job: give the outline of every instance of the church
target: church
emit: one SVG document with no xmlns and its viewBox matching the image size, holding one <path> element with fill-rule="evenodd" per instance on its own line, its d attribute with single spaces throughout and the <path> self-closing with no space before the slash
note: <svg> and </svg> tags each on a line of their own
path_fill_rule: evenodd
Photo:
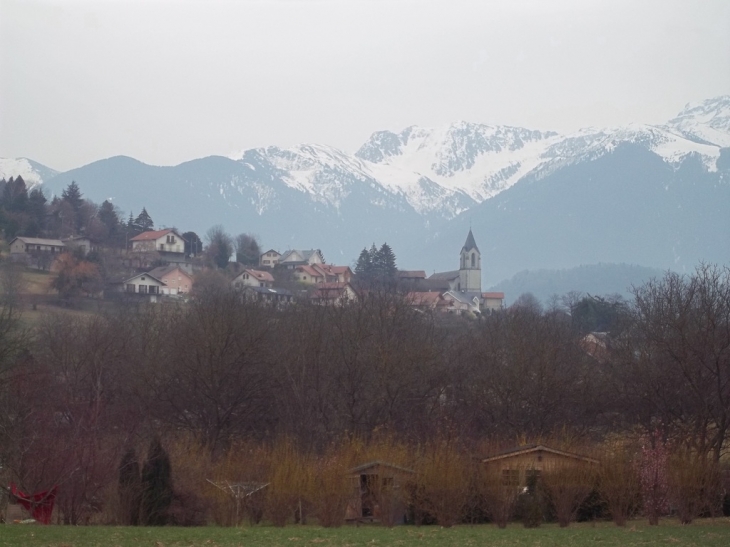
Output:
<svg viewBox="0 0 730 547">
<path fill-rule="evenodd" d="M 504 307 L 504 293 L 498 292 L 482 292 L 481 279 L 481 254 L 477 245 L 471 229 L 460 252 L 459 270 L 435 273 L 426 280 L 430 288 L 444 291 L 442 297 L 446 302 L 451 302 L 456 310 L 469 311 L 476 313 L 499 310 Z"/>
</svg>

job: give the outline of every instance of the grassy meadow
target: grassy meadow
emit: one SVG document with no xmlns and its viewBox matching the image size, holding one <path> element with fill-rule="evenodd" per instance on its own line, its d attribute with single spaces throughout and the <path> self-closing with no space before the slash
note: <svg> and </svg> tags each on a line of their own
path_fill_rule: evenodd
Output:
<svg viewBox="0 0 730 547">
<path fill-rule="evenodd" d="M 555 524 L 549 524 L 533 529 L 526 529 L 519 524 L 512 524 L 503 530 L 491 525 L 461 526 L 446 529 L 436 526 L 403 526 L 391 528 L 367 525 L 325 529 L 317 526 L 290 526 L 278 528 L 269 526 L 233 528 L 212 527 L 182 528 L 173 527 L 153 528 L 140 527 L 0 525 L 0 547 L 107 547 L 233 547 L 260 546 L 264 547 L 331 546 L 353 547 L 371 545 L 408 547 L 413 546 L 488 546 L 501 547 L 538 546 L 575 547 L 597 545 L 602 547 L 617 546 L 730 546 L 730 518 L 699 520 L 689 526 L 681 526 L 677 521 L 665 519 L 658 526 L 650 527 L 644 520 L 630 521 L 626 527 L 617 527 L 609 522 L 574 524 L 567 528 L 560 528 Z"/>
</svg>

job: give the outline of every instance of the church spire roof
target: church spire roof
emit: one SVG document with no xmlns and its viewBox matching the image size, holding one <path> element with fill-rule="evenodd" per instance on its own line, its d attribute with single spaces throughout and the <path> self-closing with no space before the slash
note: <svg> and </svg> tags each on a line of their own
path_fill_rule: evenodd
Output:
<svg viewBox="0 0 730 547">
<path fill-rule="evenodd" d="M 478 252 L 480 252 L 477 246 L 471 229 L 470 229 L 465 243 L 462 249 L 462 252 L 467 251 L 474 249 Z"/>
</svg>

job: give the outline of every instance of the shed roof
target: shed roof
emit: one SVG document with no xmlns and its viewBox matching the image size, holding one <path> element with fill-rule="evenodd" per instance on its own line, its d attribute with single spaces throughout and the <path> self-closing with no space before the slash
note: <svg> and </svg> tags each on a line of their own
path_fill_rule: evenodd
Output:
<svg viewBox="0 0 730 547">
<path fill-rule="evenodd" d="M 546 452 L 591 463 L 599 463 L 598 460 L 578 454 L 551 448 L 544 445 L 532 444 L 518 447 L 515 447 L 485 458 L 481 460 L 484 463 L 500 460 L 540 451 Z"/>
<path fill-rule="evenodd" d="M 360 473 L 368 469 L 380 466 L 389 468 L 397 470 L 402 472 L 411 474 L 415 474 L 415 471 L 395 464 L 378 460 L 375 460 L 355 467 L 349 470 L 349 473 Z"/>
<path fill-rule="evenodd" d="M 34 238 L 32 237 L 18 236 L 11 241 L 11 245 L 15 240 L 21 240 L 26 244 L 64 247 L 66 245 L 60 240 L 56 239 Z"/>
</svg>

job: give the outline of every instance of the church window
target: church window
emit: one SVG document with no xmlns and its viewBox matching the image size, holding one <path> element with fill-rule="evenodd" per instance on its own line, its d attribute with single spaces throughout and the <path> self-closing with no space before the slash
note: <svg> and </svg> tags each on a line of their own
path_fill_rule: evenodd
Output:
<svg viewBox="0 0 730 547">
<path fill-rule="evenodd" d="M 475 253 L 472 253 L 471 256 L 471 267 L 474 268 L 475 266 Z"/>
</svg>

